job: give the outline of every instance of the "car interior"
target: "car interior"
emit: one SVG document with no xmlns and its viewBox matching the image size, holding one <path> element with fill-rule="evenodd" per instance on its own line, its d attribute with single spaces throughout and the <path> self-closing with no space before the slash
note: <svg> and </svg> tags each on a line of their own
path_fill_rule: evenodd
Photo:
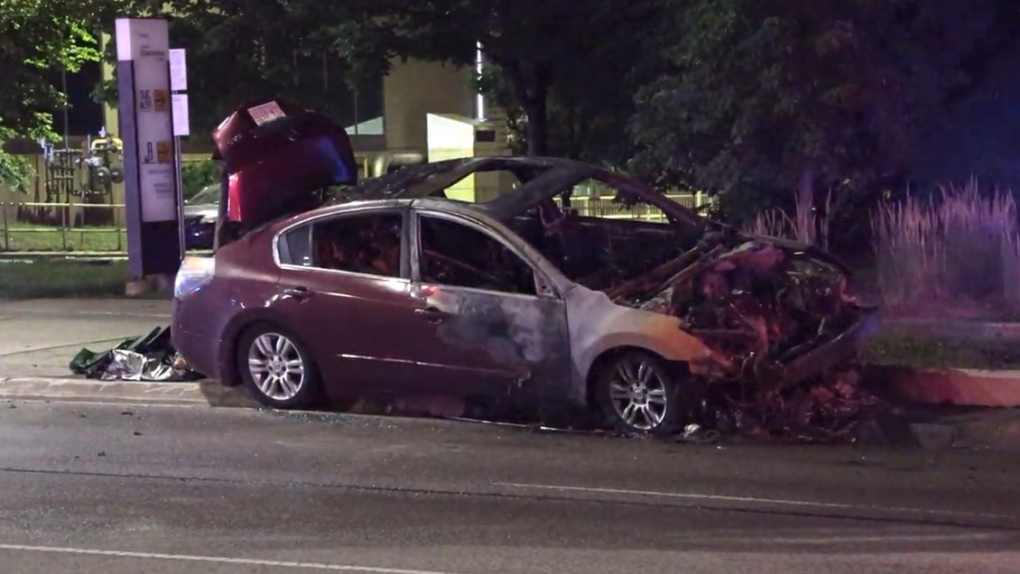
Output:
<svg viewBox="0 0 1020 574">
<path fill-rule="evenodd" d="M 336 218 L 313 224 L 313 240 L 315 257 L 314 266 L 321 268 L 392 277 L 401 277 L 400 260 L 403 216 L 397 213 L 361 215 Z"/>
<path fill-rule="evenodd" d="M 425 216 L 420 218 L 420 270 L 423 282 L 529 295 L 536 294 L 534 275 L 530 266 L 513 252 L 501 243 L 488 235 L 466 225 L 439 218 Z"/>
<path fill-rule="evenodd" d="M 697 241 L 697 235 L 678 237 L 681 231 L 670 223 L 624 218 L 616 219 L 608 217 L 582 216 L 569 206 L 574 190 L 570 190 L 547 199 L 508 222 L 509 227 L 540 252 L 570 279 L 592 289 L 606 289 L 627 278 L 641 274 L 674 257 Z M 514 173 L 519 182 L 524 183 L 537 176 L 536 172 Z M 430 196 L 455 201 L 448 196 L 446 188 L 440 188 Z"/>
</svg>

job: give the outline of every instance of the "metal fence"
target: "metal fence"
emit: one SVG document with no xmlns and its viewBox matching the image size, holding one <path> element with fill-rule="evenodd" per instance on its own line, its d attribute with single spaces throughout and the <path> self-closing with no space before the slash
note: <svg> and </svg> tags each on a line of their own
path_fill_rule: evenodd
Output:
<svg viewBox="0 0 1020 574">
<path fill-rule="evenodd" d="M 0 252 L 13 253 L 87 253 L 122 254 L 127 250 L 126 230 L 124 226 L 124 204 L 29 202 L 0 202 Z M 572 197 L 571 206 L 582 216 L 665 221 L 665 215 L 660 209 L 645 204 L 627 205 L 615 201 L 613 196 L 580 196 Z M 693 209 L 705 206 L 710 200 L 706 194 L 667 194 L 671 200 Z M 89 224 L 97 219 L 112 222 L 108 225 Z M 97 210 L 103 213 L 103 217 L 88 217 Z"/>
<path fill-rule="evenodd" d="M 586 196 L 580 195 L 571 198 L 571 207 L 577 210 L 579 216 L 630 219 L 637 219 L 649 221 L 663 222 L 667 220 L 665 213 L 656 207 L 643 203 L 629 205 L 616 201 L 615 196 L 611 195 Z M 690 209 L 697 209 L 709 204 L 711 200 L 707 194 L 697 193 L 676 193 L 674 194 L 667 194 L 667 198 Z"/>
<path fill-rule="evenodd" d="M 43 253 L 61 252 L 122 253 L 126 251 L 126 230 L 123 225 L 124 204 L 59 203 L 47 202 L 0 202 L 0 251 Z M 96 217 L 89 217 L 98 211 L 105 216 L 97 219 L 113 222 L 107 225 L 90 224 Z"/>
</svg>

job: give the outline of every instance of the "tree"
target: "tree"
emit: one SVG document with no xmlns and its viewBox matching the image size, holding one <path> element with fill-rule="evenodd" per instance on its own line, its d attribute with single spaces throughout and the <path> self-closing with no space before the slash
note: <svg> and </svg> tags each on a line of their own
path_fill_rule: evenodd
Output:
<svg viewBox="0 0 1020 574">
<path fill-rule="evenodd" d="M 97 30 L 100 20 L 112 7 L 112 3 L 94 0 L 66 0 L 62 2 L 43 0 L 0 0 L 0 119 L 0 144 L 18 137 L 38 138 L 53 137 L 53 113 L 66 105 L 66 95 L 50 82 L 51 72 L 56 70 L 77 71 L 84 63 L 99 60 L 98 44 L 92 31 Z M 23 158 L 8 154 L 0 148 L 0 182 L 15 188 L 20 187 L 32 172 Z"/>
<path fill-rule="evenodd" d="M 363 0 L 356 10 L 359 15 L 330 27 L 336 49 L 352 62 L 368 62 L 371 67 L 386 66 L 392 56 L 450 63 L 467 66 L 473 63 L 478 42 L 488 62 L 498 69 L 486 87 L 504 104 L 522 109 L 528 154 L 545 155 L 550 154 L 550 103 L 555 95 L 565 115 L 576 114 L 568 128 L 591 130 L 594 115 L 613 108 L 624 118 L 631 99 L 626 90 L 645 42 L 644 30 L 657 20 L 661 0 L 434 0 L 411 2 L 391 0 Z M 576 117 L 584 109 L 585 118 Z"/>
<path fill-rule="evenodd" d="M 193 132 L 210 129 L 239 102 L 253 97 L 289 96 L 328 113 L 348 96 L 348 89 L 366 89 L 381 78 L 394 58 L 411 58 L 473 66 L 476 43 L 481 42 L 492 70 L 478 86 L 505 108 L 520 129 L 523 143 L 532 153 L 568 155 L 578 158 L 623 161 L 630 144 L 624 136 L 624 123 L 633 109 L 633 89 L 649 80 L 641 74 L 650 68 L 640 65 L 647 37 L 642 32 L 656 20 L 661 0 L 571 0 L 434 0 L 408 3 L 391 0 L 354 0 L 325 4 L 311 0 L 275 2 L 208 0 L 133 0 L 132 12 L 169 17 L 174 46 L 188 48 Z M 115 83 L 107 84 L 107 100 L 115 100 Z"/>
<path fill-rule="evenodd" d="M 854 201 L 851 191 L 872 188 L 876 182 L 904 173 L 914 158 L 919 140 L 945 117 L 949 100 L 972 84 L 967 68 L 996 19 L 1003 16 L 1008 2 L 990 0 L 962 3 L 957 0 L 811 0 L 669 0 L 674 8 L 673 35 L 664 35 L 660 50 L 671 63 L 668 70 L 639 93 L 639 112 L 632 123 L 632 134 L 640 150 L 633 164 L 636 170 L 663 183 L 722 192 L 723 206 L 739 217 L 789 196 L 792 189 L 837 188 L 837 204 Z"/>
<path fill-rule="evenodd" d="M 285 2 L 270 2 L 255 0 L 131 0 L 129 13 L 168 18 L 171 47 L 187 49 L 191 132 L 197 134 L 207 134 L 242 102 L 267 97 L 291 98 L 335 116 L 342 116 L 354 106 L 349 86 L 368 83 L 362 76 L 355 77 L 361 70 L 353 71 L 332 46 L 334 39 L 322 33 L 334 22 L 349 22 L 360 15 L 351 13 L 343 2 L 323 3 L 306 0 L 289 0 Z M 102 98 L 111 103 L 116 102 L 116 78 L 103 87 Z M 115 47 L 111 45 L 106 57 L 109 62 L 115 61 Z"/>
</svg>

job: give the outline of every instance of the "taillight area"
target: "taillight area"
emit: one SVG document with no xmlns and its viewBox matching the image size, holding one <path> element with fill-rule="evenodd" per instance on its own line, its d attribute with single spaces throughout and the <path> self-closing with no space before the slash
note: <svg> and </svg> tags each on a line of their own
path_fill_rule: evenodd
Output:
<svg viewBox="0 0 1020 574">
<path fill-rule="evenodd" d="M 206 256 L 186 256 L 182 263 L 175 280 L 174 291 L 174 297 L 179 300 L 184 298 L 191 294 L 196 292 L 211 281 L 215 274 L 215 258 Z"/>
</svg>

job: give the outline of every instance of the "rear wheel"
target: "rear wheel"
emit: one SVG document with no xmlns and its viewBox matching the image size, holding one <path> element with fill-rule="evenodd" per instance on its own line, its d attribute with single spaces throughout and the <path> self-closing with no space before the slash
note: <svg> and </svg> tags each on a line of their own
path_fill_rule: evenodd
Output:
<svg viewBox="0 0 1020 574">
<path fill-rule="evenodd" d="M 306 346 L 292 333 L 270 324 L 259 324 L 250 328 L 242 335 L 237 350 L 238 369 L 245 384 L 260 403 L 274 408 L 287 409 L 305 408 L 316 405 L 321 400 L 321 382 L 315 364 Z"/>
<path fill-rule="evenodd" d="M 681 399 L 681 385 L 662 360 L 648 353 L 635 350 L 629 350 L 620 353 L 606 362 L 596 375 L 595 386 L 595 398 L 605 420 L 621 431 L 654 434 L 668 434 L 677 431 L 684 418 L 684 406 Z"/>
</svg>

